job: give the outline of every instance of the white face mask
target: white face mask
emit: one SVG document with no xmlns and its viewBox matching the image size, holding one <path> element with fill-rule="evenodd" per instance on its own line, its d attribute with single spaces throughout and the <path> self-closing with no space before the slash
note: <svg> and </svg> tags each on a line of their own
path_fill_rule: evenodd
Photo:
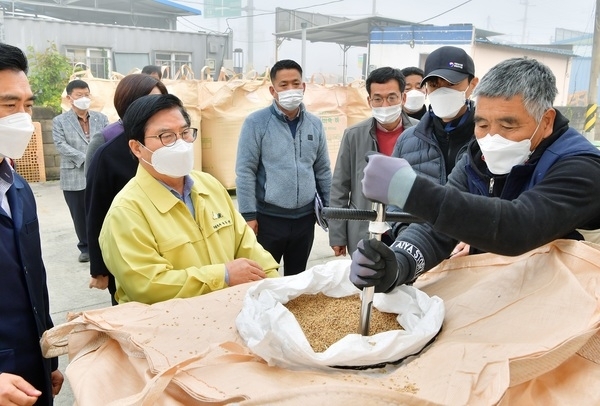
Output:
<svg viewBox="0 0 600 406">
<path fill-rule="evenodd" d="M 91 104 L 91 99 L 87 97 L 81 97 L 81 98 L 73 100 L 73 105 L 79 109 L 82 110 L 88 110 Z"/>
<path fill-rule="evenodd" d="M 0 118 L 0 155 L 14 159 L 18 159 L 22 157 L 34 132 L 34 128 L 30 114 L 24 113 L 16 113 L 5 117 Z"/>
<path fill-rule="evenodd" d="M 449 119 L 454 118 L 465 104 L 466 98 L 466 92 L 468 88 L 463 91 L 456 90 L 446 87 L 441 87 L 428 94 L 428 98 L 434 114 L 441 119 Z"/>
<path fill-rule="evenodd" d="M 142 160 L 153 167 L 157 172 L 170 177 L 177 178 L 185 176 L 189 174 L 193 168 L 194 162 L 194 154 L 193 143 L 189 143 L 180 139 L 178 139 L 172 146 L 168 147 L 164 146 L 152 152 L 151 163 L 146 161 L 141 158 Z M 150 151 L 147 147 L 140 143 L 141 146 Z"/>
<path fill-rule="evenodd" d="M 384 107 L 372 107 L 372 113 L 373 117 L 381 124 L 389 124 L 394 122 L 400 117 L 402 110 L 402 105 L 401 103 L 397 105 L 388 106 Z"/>
<path fill-rule="evenodd" d="M 280 92 L 276 92 L 278 95 L 278 102 L 281 107 L 286 110 L 290 111 L 294 110 L 299 107 L 303 100 L 304 89 L 293 89 Z"/>
<path fill-rule="evenodd" d="M 406 92 L 406 101 L 404 105 L 405 109 L 410 112 L 415 112 L 421 109 L 425 102 L 425 94 L 418 90 L 414 89 Z"/>
<path fill-rule="evenodd" d="M 514 141 L 506 139 L 499 134 L 491 135 L 489 134 L 477 140 L 483 155 L 486 164 L 491 173 L 498 175 L 508 174 L 514 166 L 522 164 L 528 159 L 531 154 L 531 140 L 537 131 L 541 122 L 539 122 L 531 137 L 527 139 L 519 141 Z"/>
</svg>

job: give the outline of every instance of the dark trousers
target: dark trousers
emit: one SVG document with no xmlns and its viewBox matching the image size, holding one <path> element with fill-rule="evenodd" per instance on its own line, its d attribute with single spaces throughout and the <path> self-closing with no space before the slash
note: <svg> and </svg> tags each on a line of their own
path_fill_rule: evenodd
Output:
<svg viewBox="0 0 600 406">
<path fill-rule="evenodd" d="M 118 303 L 115 298 L 116 288 L 116 281 L 113 275 L 109 274 L 108 290 L 110 294 L 111 299 L 111 303 L 113 306 L 118 305 Z"/>
<path fill-rule="evenodd" d="M 258 228 L 258 233 L 257 237 L 258 241 L 274 258 L 279 263 L 283 256 L 284 264 L 284 272 L 285 276 L 298 274 L 306 269 L 306 265 L 311 251 L 314 239 L 315 217 L 312 213 L 301 218 L 295 219 L 276 217 L 259 213 L 257 214 Z"/>
<path fill-rule="evenodd" d="M 82 252 L 88 252 L 87 233 L 86 225 L 85 204 L 84 195 L 85 197 L 85 190 L 79 191 L 63 191 L 64 197 L 70 212 L 71 217 L 73 221 L 76 234 L 79 241 L 77 245 L 78 249 Z"/>
</svg>

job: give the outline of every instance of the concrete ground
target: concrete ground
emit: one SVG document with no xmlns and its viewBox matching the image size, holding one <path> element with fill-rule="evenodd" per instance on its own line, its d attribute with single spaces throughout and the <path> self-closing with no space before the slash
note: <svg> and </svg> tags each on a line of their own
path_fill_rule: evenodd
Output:
<svg viewBox="0 0 600 406">
<path fill-rule="evenodd" d="M 79 252 L 76 246 L 77 240 L 71 219 L 57 180 L 40 183 L 32 183 L 31 186 L 37 201 L 42 243 L 43 256 L 47 271 L 51 313 L 55 325 L 65 323 L 68 312 L 78 312 L 110 306 L 109 292 L 88 288 L 89 277 L 89 265 L 77 262 Z M 309 267 L 332 260 L 334 254 L 329 246 L 327 233 L 317 226 L 315 232 L 315 239 L 308 266 Z M 60 394 L 55 398 L 55 405 L 72 405 L 74 401 L 73 394 L 66 378 Z M 68 359 L 65 355 L 59 359 L 59 368 L 65 375 L 65 369 L 68 364 Z"/>
</svg>

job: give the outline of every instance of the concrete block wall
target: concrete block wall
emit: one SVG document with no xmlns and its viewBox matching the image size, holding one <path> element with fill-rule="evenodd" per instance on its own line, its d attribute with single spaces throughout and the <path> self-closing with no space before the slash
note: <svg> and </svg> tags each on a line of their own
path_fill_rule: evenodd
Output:
<svg viewBox="0 0 600 406">
<path fill-rule="evenodd" d="M 51 109 L 46 107 L 41 107 L 35 106 L 33 109 L 33 121 L 40 122 L 42 131 L 43 148 L 44 156 L 44 161 L 46 176 L 46 180 L 59 180 L 60 164 L 60 156 L 54 144 L 52 136 L 52 120 L 58 114 Z"/>
</svg>

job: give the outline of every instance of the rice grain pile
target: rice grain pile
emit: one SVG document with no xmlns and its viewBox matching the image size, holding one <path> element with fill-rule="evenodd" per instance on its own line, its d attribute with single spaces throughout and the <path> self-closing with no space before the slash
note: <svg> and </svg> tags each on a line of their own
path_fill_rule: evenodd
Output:
<svg viewBox="0 0 600 406">
<path fill-rule="evenodd" d="M 304 294 L 288 302 L 285 306 L 295 317 L 303 331 L 309 343 L 315 352 L 323 352 L 330 346 L 347 335 L 357 333 L 359 328 L 361 299 L 358 294 L 340 298 L 335 298 L 319 293 L 315 295 Z M 381 312 L 372 306 L 371 313 L 369 336 L 387 331 L 403 329 L 397 321 L 397 314 Z"/>
</svg>

